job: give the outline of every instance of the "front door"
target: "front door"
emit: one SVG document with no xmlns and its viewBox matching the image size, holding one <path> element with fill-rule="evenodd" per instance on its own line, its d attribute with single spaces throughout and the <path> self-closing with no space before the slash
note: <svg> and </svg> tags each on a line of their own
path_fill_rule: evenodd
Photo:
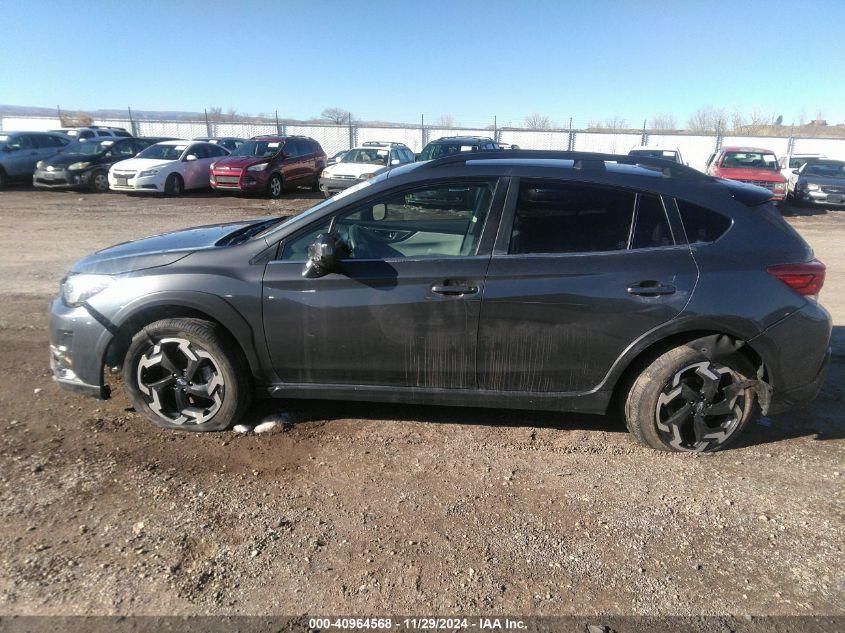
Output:
<svg viewBox="0 0 845 633">
<path fill-rule="evenodd" d="M 500 234 L 485 283 L 479 329 L 479 387 L 487 390 L 531 392 L 586 392 L 599 385 L 621 353 L 640 336 L 677 316 L 688 302 L 697 278 L 697 268 L 681 236 L 676 244 L 660 196 L 626 190 L 564 181 L 522 179 L 505 218 L 513 214 L 512 231 Z"/>
<path fill-rule="evenodd" d="M 418 387 L 423 388 L 475 388 L 476 339 L 482 291 L 503 187 L 496 179 L 468 179 L 391 190 L 345 208 L 332 218 L 320 220 L 285 241 L 278 259 L 266 267 L 263 295 L 265 332 L 276 372 L 284 383 Z M 304 279 L 301 274 L 307 248 L 316 235 L 330 230 L 349 247 L 350 257 L 343 259 L 338 271 L 317 279 Z"/>
</svg>

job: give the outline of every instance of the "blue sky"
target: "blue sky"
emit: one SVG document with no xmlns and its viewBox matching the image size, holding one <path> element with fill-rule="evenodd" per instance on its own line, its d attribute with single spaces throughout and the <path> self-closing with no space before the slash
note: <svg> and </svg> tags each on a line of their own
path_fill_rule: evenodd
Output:
<svg viewBox="0 0 845 633">
<path fill-rule="evenodd" d="M 563 124 L 572 116 L 577 124 L 621 115 L 635 126 L 656 113 L 671 112 L 682 126 L 697 107 L 708 105 L 783 114 L 785 124 L 822 112 L 829 122 L 845 122 L 845 2 L 713 1 L 546 2 L 373 0 L 349 2 L 234 0 L 116 2 L 5 2 L 0 43 L 0 103 L 84 109 L 131 107 L 148 110 L 198 110 L 214 105 L 254 114 L 278 110 L 281 116 L 309 118 L 334 105 L 348 109 L 361 118 L 408 122 L 449 114 L 465 125 L 487 123 L 497 114 L 500 124 L 517 123 L 534 111 Z"/>
</svg>

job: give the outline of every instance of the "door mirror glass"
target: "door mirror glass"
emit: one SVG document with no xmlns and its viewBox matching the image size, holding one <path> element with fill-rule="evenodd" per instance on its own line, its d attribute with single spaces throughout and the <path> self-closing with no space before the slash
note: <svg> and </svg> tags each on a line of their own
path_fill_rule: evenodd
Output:
<svg viewBox="0 0 845 633">
<path fill-rule="evenodd" d="M 197 155 L 193 154 L 189 154 L 185 157 L 185 161 L 194 161 L 198 159 Z"/>
<path fill-rule="evenodd" d="M 319 278 L 337 270 L 339 260 L 348 256 L 348 251 L 343 243 L 331 234 L 320 234 L 308 248 L 308 257 L 302 271 L 302 276 L 306 278 Z"/>
</svg>

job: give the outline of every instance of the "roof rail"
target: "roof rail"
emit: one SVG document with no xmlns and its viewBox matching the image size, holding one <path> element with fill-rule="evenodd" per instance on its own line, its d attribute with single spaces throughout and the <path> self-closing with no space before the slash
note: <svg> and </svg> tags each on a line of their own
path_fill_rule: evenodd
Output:
<svg viewBox="0 0 845 633">
<path fill-rule="evenodd" d="M 673 178 L 687 178 L 712 181 L 712 177 L 688 166 L 664 159 L 622 154 L 610 154 L 572 151 L 536 150 L 507 150 L 500 150 L 473 152 L 464 152 L 432 160 L 425 163 L 426 168 L 433 168 L 470 161 L 514 159 L 545 159 L 570 160 L 574 162 L 573 169 L 582 170 L 605 171 L 607 162 L 621 164 L 656 168 L 660 169 L 664 177 Z"/>
</svg>

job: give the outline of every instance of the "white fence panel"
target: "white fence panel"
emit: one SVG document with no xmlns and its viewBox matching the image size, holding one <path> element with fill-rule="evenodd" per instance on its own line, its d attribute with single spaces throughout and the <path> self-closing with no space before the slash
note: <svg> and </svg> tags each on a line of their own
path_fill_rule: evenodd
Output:
<svg viewBox="0 0 845 633">
<path fill-rule="evenodd" d="M 612 133 L 578 132 L 575 138 L 574 150 L 590 152 L 627 154 L 632 148 L 641 144 L 642 137 L 640 134 L 628 133 Z"/>
<path fill-rule="evenodd" d="M 417 153 L 422 150 L 422 132 L 420 128 L 372 127 L 357 127 L 357 142 L 359 145 L 367 142 L 401 142 L 408 146 L 413 152 Z"/>
<path fill-rule="evenodd" d="M 825 139 L 801 138 L 796 140 L 793 153 L 818 153 L 823 154 L 829 158 L 840 160 L 845 160 L 845 139 Z"/>
<path fill-rule="evenodd" d="M 520 149 L 541 150 L 550 150 L 565 151 L 568 149 L 569 135 L 568 131 L 541 131 L 519 130 L 501 130 L 499 137 L 499 142 L 503 145 L 507 146 L 516 144 Z"/>
<path fill-rule="evenodd" d="M 708 157 L 715 151 L 717 137 L 713 136 L 660 135 L 648 134 L 647 146 L 674 148 L 680 152 L 684 160 L 692 167 L 703 171 Z"/>
<path fill-rule="evenodd" d="M 349 148 L 349 130 L 348 126 L 323 126 L 285 125 L 285 131 L 287 135 L 298 135 L 311 137 L 319 143 L 329 157 L 338 152 Z"/>
<path fill-rule="evenodd" d="M 61 128 L 61 122 L 59 118 L 42 117 L 2 117 L 0 120 L 0 130 L 7 131 L 48 131 L 46 130 Z"/>
<path fill-rule="evenodd" d="M 745 136 L 724 136 L 722 142 L 722 147 L 739 146 L 761 148 L 771 150 L 778 157 L 788 154 L 789 138 L 773 137 Z"/>
</svg>

